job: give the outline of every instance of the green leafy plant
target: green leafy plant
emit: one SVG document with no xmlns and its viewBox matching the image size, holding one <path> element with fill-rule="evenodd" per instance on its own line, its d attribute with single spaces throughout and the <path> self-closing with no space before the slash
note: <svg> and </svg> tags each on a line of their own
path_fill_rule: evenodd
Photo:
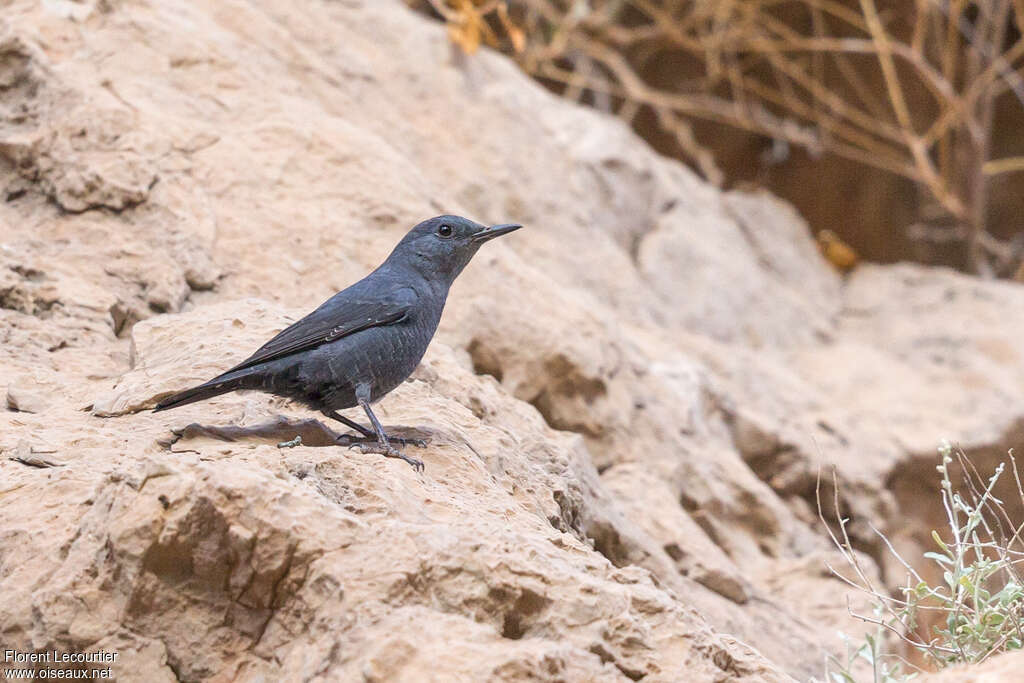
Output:
<svg viewBox="0 0 1024 683">
<path fill-rule="evenodd" d="M 928 668 L 940 669 L 956 664 L 980 663 L 995 654 L 1024 647 L 1024 584 L 1017 565 L 1024 559 L 1021 547 L 1024 522 L 1013 522 L 1003 502 L 994 494 L 1008 463 L 1001 463 L 990 477 L 984 479 L 963 451 L 944 443 L 939 449 L 941 461 L 937 468 L 941 478 L 940 498 L 947 520 L 946 538 L 935 529 L 930 535 L 937 549 L 923 553 L 923 560 L 935 564 L 942 581 L 928 582 L 917 569 L 896 551 L 889 539 L 875 529 L 887 548 L 907 572 L 906 584 L 893 593 L 881 589 L 872 579 L 853 550 L 847 532 L 848 519 L 839 516 L 837 533 L 825 522 L 819 497 L 819 515 L 854 575 L 848 576 L 829 566 L 835 576 L 872 597 L 873 615 L 852 615 L 876 626 L 875 633 L 858 646 L 848 636 L 845 661 L 831 656 L 826 665 L 826 677 L 836 683 L 856 683 L 856 669 L 870 663 L 874 682 L 907 681 L 915 675 L 914 667 L 896 653 L 899 648 L 915 650 Z M 1008 459 L 1020 501 L 1024 504 L 1024 489 L 1012 450 Z M 956 487 L 950 469 L 955 460 L 963 473 L 963 482 Z M 838 493 L 833 503 L 838 511 Z"/>
<path fill-rule="evenodd" d="M 864 669 L 870 668 L 875 683 L 894 683 L 908 681 L 915 677 L 916 673 L 904 674 L 902 661 L 892 661 L 892 657 L 882 651 L 887 631 L 880 625 L 875 630 L 864 635 L 863 642 L 859 643 L 845 633 L 840 634 L 846 648 L 845 656 L 842 661 L 836 655 L 829 656 L 826 662 L 826 676 L 831 683 L 859 683 L 855 673 L 858 666 Z M 875 618 L 880 619 L 884 616 L 876 604 Z"/>
</svg>

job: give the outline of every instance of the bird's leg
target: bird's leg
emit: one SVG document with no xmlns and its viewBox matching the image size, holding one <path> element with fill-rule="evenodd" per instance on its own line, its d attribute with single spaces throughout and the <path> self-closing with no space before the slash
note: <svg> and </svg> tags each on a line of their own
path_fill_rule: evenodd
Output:
<svg viewBox="0 0 1024 683">
<path fill-rule="evenodd" d="M 390 444 L 387 436 L 381 424 L 372 411 L 369 402 L 366 398 L 358 398 L 359 404 L 364 410 L 373 426 L 376 436 L 376 444 L 358 443 L 352 445 L 357 447 L 364 453 L 377 453 L 389 457 L 399 458 L 407 462 L 417 471 L 423 471 L 424 465 L 420 460 L 407 456 Z"/>
<path fill-rule="evenodd" d="M 336 411 L 326 410 L 321 410 L 325 416 L 343 423 L 361 434 L 361 437 L 356 437 L 349 434 L 340 435 L 338 440 L 346 445 L 351 445 L 361 443 L 370 443 L 378 441 L 377 434 L 372 430 L 363 426 L 358 423 L 343 416 Z M 423 439 L 389 436 L 387 441 L 398 443 L 403 446 L 408 445 L 414 445 L 420 447 L 425 447 L 427 442 Z"/>
<path fill-rule="evenodd" d="M 343 416 L 336 411 L 326 409 L 321 412 L 326 416 L 340 422 L 351 428 L 368 438 L 376 439 L 376 435 L 374 431 L 361 425 L 358 423 Z"/>
</svg>

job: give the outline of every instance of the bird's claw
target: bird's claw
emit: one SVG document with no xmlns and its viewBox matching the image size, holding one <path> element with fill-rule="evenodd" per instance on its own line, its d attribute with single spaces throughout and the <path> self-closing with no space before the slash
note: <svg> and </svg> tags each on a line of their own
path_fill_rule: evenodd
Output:
<svg viewBox="0 0 1024 683">
<path fill-rule="evenodd" d="M 337 437 L 336 441 L 341 445 L 352 447 L 361 444 L 376 444 L 378 440 L 374 437 L 367 437 L 350 434 L 342 434 Z M 402 437 L 388 435 L 388 441 L 402 446 L 415 446 L 419 448 L 424 448 L 429 444 L 429 439 L 422 438 Z"/>
<path fill-rule="evenodd" d="M 409 464 L 417 473 L 421 473 L 425 471 L 425 464 L 420 460 L 400 453 L 399 457 Z"/>
<path fill-rule="evenodd" d="M 302 445 L 302 439 L 301 435 L 297 435 L 294 439 L 278 443 L 277 446 L 279 449 L 288 448 L 293 448 L 297 446 Z"/>
<path fill-rule="evenodd" d="M 375 453 L 388 457 L 400 459 L 408 463 L 416 472 L 422 472 L 426 469 L 424 463 L 420 460 L 406 455 L 388 443 L 372 442 L 374 443 L 356 443 L 351 445 L 350 448 L 358 448 L 361 453 Z"/>
</svg>

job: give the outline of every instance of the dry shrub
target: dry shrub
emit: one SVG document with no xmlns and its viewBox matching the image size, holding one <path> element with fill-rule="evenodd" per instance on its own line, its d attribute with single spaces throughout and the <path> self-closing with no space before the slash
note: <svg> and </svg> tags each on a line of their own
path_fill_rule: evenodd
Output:
<svg viewBox="0 0 1024 683">
<path fill-rule="evenodd" d="M 818 500 L 820 519 L 846 561 L 847 568 L 830 568 L 834 575 L 856 589 L 868 594 L 874 606 L 872 615 L 852 614 L 876 626 L 876 632 L 858 644 L 849 639 L 846 659 L 829 658 L 826 676 L 837 683 L 856 681 L 857 662 L 870 664 L 875 681 L 905 681 L 920 669 L 909 660 L 916 660 L 929 669 L 940 669 L 957 664 L 977 664 L 996 654 L 1024 648 L 1024 578 L 1019 567 L 1024 560 L 1024 522 L 1010 513 L 1024 505 L 1024 489 L 1013 452 L 990 476 L 984 476 L 964 453 L 946 443 L 939 449 L 941 460 L 937 468 L 942 480 L 937 502 L 945 512 L 946 528 L 931 530 L 934 550 L 924 552 L 920 559 L 904 558 L 881 532 L 875 532 L 906 573 L 905 584 L 894 592 L 876 584 L 854 551 L 847 530 L 849 521 L 841 516 L 831 524 L 822 513 L 822 500 Z M 1004 501 L 996 496 L 997 485 L 1003 475 L 1012 476 L 1014 501 Z M 960 471 L 959 483 L 955 483 L 954 466 Z M 934 574 L 942 578 L 930 581 L 924 575 Z M 832 509 L 839 510 L 839 501 L 836 495 Z M 926 564 L 937 571 L 926 571 Z"/>
<path fill-rule="evenodd" d="M 996 175 L 1024 171 L 1024 156 L 1002 155 L 992 144 L 996 124 L 1024 129 L 1024 86 L 1019 67 L 1024 54 L 1024 0 L 903 0 L 884 3 L 872 0 L 406 0 L 448 22 L 452 40 L 470 53 L 483 42 L 513 54 L 524 70 L 573 99 L 597 106 L 632 122 L 642 109 L 649 109 L 703 175 L 716 183 L 723 179 L 711 155 L 696 142 L 688 122 L 697 118 L 748 131 L 819 153 L 833 154 L 912 180 L 926 200 L 911 233 L 915 239 L 961 243 L 969 269 L 981 275 L 1010 276 L 1019 265 L 1022 243 L 995 239 L 988 218 L 990 179 Z"/>
</svg>

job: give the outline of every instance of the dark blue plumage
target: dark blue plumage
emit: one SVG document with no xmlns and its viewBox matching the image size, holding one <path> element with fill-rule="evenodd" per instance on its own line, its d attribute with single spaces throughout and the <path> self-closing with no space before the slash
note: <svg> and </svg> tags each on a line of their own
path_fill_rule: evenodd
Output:
<svg viewBox="0 0 1024 683">
<path fill-rule="evenodd" d="M 162 400 L 156 407 L 157 412 L 237 390 L 258 390 L 296 400 L 360 432 L 363 450 L 401 458 L 422 469 L 422 463 L 401 453 L 391 443 L 369 406 L 403 382 L 416 368 L 436 330 L 451 285 L 483 242 L 522 227 L 512 223 L 489 228 L 458 216 L 441 216 L 419 223 L 398 244 L 384 263 L 363 279 L 328 299 L 324 304 L 271 339 L 246 360 L 210 381 Z M 361 405 L 371 422 L 372 430 L 339 415 L 338 410 Z"/>
</svg>

